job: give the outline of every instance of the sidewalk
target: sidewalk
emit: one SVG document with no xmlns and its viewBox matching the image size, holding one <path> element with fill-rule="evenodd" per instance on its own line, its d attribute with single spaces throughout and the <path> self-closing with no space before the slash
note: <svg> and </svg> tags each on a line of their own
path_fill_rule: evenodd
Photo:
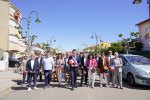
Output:
<svg viewBox="0 0 150 100">
<path fill-rule="evenodd" d="M 22 77 L 22 75 L 18 73 L 14 73 L 14 71 L 12 70 L 6 70 L 8 71 L 4 71 L 0 72 L 0 97 L 2 95 L 9 90 L 10 90 L 13 85 L 17 84 L 17 82 L 16 81 L 21 79 Z"/>
</svg>

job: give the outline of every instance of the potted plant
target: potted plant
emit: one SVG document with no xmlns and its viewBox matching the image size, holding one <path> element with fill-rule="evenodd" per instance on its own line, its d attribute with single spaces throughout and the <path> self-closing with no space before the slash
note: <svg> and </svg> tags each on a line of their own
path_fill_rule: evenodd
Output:
<svg viewBox="0 0 150 100">
<path fill-rule="evenodd" d="M 19 40 L 21 37 L 21 35 L 20 34 L 16 34 L 16 36 Z"/>
</svg>

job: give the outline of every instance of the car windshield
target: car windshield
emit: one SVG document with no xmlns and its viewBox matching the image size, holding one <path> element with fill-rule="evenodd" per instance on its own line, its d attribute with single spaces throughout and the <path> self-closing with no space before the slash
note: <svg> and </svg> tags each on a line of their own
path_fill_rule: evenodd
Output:
<svg viewBox="0 0 150 100">
<path fill-rule="evenodd" d="M 18 59 L 12 58 L 8 58 L 11 60 L 16 61 Z"/>
<path fill-rule="evenodd" d="M 140 56 L 126 56 L 126 57 L 130 63 L 132 63 L 140 65 L 150 65 L 150 60 L 147 58 Z"/>
</svg>

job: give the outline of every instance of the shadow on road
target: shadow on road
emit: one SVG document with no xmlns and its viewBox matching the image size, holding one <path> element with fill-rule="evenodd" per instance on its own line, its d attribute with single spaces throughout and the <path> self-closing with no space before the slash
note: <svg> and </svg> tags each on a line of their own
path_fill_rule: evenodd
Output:
<svg viewBox="0 0 150 100">
<path fill-rule="evenodd" d="M 125 79 L 123 82 L 123 87 L 131 89 L 142 90 L 150 90 L 150 86 L 137 85 L 133 86 L 128 85 L 127 81 Z"/>
<path fill-rule="evenodd" d="M 126 88 L 130 89 L 143 90 L 150 90 L 150 86 L 143 86 L 139 85 L 133 86 L 129 86 L 126 80 L 123 80 L 123 87 Z M 22 84 L 22 81 L 20 80 L 11 80 L 16 83 L 16 86 L 15 86 L 10 89 L 15 90 L 26 90 L 28 85 L 29 84 Z M 51 82 L 50 87 L 55 88 L 62 88 L 71 90 L 71 85 L 67 83 L 63 82 L 61 83 L 63 83 L 60 87 L 58 83 L 59 82 Z M 37 87 L 40 88 L 44 88 L 45 86 L 44 82 L 37 82 Z M 100 85 L 99 80 L 96 80 L 95 83 L 95 87 L 99 87 Z M 77 83 L 78 88 L 82 88 L 83 87 L 87 87 L 88 86 L 83 84 L 83 86 L 82 87 L 80 86 L 80 81 L 78 82 Z M 110 88 L 114 88 L 116 87 L 110 86 Z"/>
<path fill-rule="evenodd" d="M 16 91 L 19 90 L 27 90 L 27 87 L 11 87 L 11 89 Z"/>
</svg>

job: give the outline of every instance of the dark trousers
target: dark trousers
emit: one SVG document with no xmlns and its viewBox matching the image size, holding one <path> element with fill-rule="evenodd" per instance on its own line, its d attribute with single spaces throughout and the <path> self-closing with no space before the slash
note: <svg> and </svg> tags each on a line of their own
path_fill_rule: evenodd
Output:
<svg viewBox="0 0 150 100">
<path fill-rule="evenodd" d="M 71 76 L 70 72 L 70 68 L 66 67 L 68 68 L 65 68 L 64 74 L 65 72 L 65 81 L 69 83 L 70 85 Z"/>
<path fill-rule="evenodd" d="M 85 84 L 87 84 L 88 74 L 88 70 L 86 68 L 82 68 L 81 71 L 82 71 L 81 80 L 81 86 L 83 83 L 84 78 L 85 80 Z M 84 73 L 85 71 L 86 73 L 87 74 Z"/>
<path fill-rule="evenodd" d="M 29 81 L 29 87 L 31 87 L 31 84 L 33 80 L 33 84 L 34 88 L 36 85 L 37 73 L 28 73 Z"/>
<path fill-rule="evenodd" d="M 76 85 L 77 77 L 77 68 L 71 68 L 70 72 L 71 70 L 71 83 L 73 89 Z"/>
<path fill-rule="evenodd" d="M 27 76 L 27 84 L 29 82 L 29 78 L 27 72 L 23 72 L 23 78 L 22 82 L 25 83 L 26 79 Z"/>
<path fill-rule="evenodd" d="M 39 80 L 42 81 L 42 74 L 38 68 L 37 80 L 39 75 Z"/>
<path fill-rule="evenodd" d="M 45 82 L 45 86 L 49 85 L 51 80 L 53 79 L 51 79 L 52 77 L 52 70 L 44 70 Z"/>
</svg>

